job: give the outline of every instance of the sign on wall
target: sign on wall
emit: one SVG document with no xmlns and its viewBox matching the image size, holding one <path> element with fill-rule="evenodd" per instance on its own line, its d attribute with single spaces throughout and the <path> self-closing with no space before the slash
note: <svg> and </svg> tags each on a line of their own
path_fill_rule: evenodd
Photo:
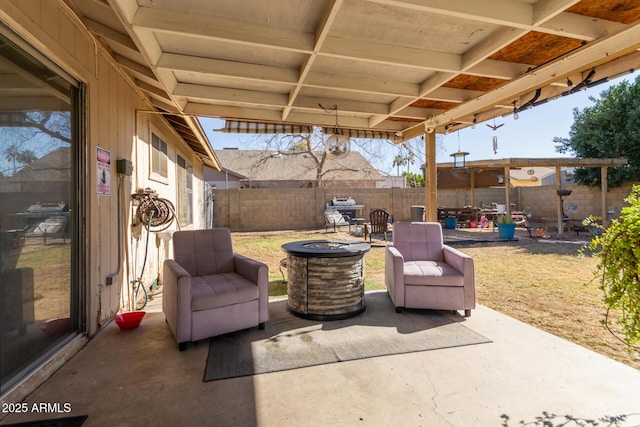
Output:
<svg viewBox="0 0 640 427">
<path fill-rule="evenodd" d="M 109 151 L 99 147 L 97 147 L 96 168 L 97 173 L 96 190 L 98 195 L 111 195 L 111 180 L 110 157 L 110 153 Z"/>
</svg>

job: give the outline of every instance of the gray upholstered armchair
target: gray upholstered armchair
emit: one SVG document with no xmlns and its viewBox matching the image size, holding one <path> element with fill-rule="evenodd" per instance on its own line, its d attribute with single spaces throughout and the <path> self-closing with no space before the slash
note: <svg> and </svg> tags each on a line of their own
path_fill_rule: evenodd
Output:
<svg viewBox="0 0 640 427">
<path fill-rule="evenodd" d="M 403 308 L 419 308 L 441 310 L 464 310 L 467 318 L 475 307 L 474 263 L 472 258 L 458 250 L 444 244 L 441 224 L 437 222 L 399 222 L 394 224 L 393 235 L 393 245 L 387 246 L 385 257 L 385 283 L 392 301 L 398 312 Z"/>
<path fill-rule="evenodd" d="M 187 342 L 200 340 L 210 337 L 257 326 L 263 328 L 269 317 L 268 306 L 268 267 L 263 263 L 242 256 L 233 252 L 230 230 L 226 228 L 210 229 L 174 232 L 173 237 L 173 245 L 174 259 L 165 259 L 163 271 L 163 311 L 170 327 L 177 341 L 180 351 L 186 349 Z"/>
</svg>

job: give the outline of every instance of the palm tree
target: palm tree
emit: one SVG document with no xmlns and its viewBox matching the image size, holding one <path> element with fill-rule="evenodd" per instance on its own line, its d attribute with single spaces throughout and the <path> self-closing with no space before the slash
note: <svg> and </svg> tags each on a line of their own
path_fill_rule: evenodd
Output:
<svg viewBox="0 0 640 427">
<path fill-rule="evenodd" d="M 15 175 L 17 171 L 17 163 L 25 166 L 29 165 L 34 162 L 37 158 L 36 154 L 32 150 L 28 149 L 21 151 L 17 144 L 13 144 L 7 148 L 5 152 L 5 158 L 12 163 L 13 173 Z"/>
<path fill-rule="evenodd" d="M 406 156 L 405 157 L 405 164 L 407 164 L 407 173 L 408 173 L 410 169 L 410 165 L 413 165 L 415 162 L 415 155 L 412 151 L 408 150 L 408 152 Z"/>
<path fill-rule="evenodd" d="M 18 144 L 13 144 L 7 148 L 5 152 L 5 158 L 10 162 L 12 162 L 13 168 L 13 173 L 15 176 L 16 170 L 16 164 L 17 160 L 19 163 L 22 153 L 17 145 Z"/>
<path fill-rule="evenodd" d="M 34 162 L 37 158 L 36 154 L 32 151 L 32 150 L 28 149 L 20 153 L 18 160 L 19 162 L 26 166 L 27 166 Z"/>
<path fill-rule="evenodd" d="M 406 162 L 406 158 L 399 154 L 395 156 L 393 162 L 393 166 L 397 167 L 397 176 L 400 176 L 400 171 L 399 173 L 400 166 L 405 164 Z"/>
</svg>

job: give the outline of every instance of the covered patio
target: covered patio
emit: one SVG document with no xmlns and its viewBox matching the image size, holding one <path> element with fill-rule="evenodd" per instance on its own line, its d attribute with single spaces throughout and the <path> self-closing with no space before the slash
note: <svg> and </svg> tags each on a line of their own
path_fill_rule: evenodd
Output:
<svg viewBox="0 0 640 427">
<path fill-rule="evenodd" d="M 544 419 L 550 425 L 559 425 L 571 419 L 601 421 L 600 425 L 635 426 L 640 425 L 640 408 L 635 391 L 640 387 L 640 372 L 634 369 L 482 306 L 464 321 L 464 326 L 490 339 L 491 343 L 365 359 L 252 376 L 205 382 L 203 378 L 209 347 L 208 341 L 203 341 L 183 352 L 177 352 L 172 334 L 164 322 L 158 294 L 140 327 L 131 331 L 120 331 L 114 323 L 109 324 L 70 361 L 25 400 L 29 407 L 40 402 L 69 403 L 71 412 L 55 414 L 12 414 L 1 420 L 3 424 L 64 417 L 89 416 L 83 426 L 127 425 L 314 426 L 356 425 L 379 426 L 505 426 L 534 425 Z M 454 322 L 462 317 L 451 315 Z"/>
<path fill-rule="evenodd" d="M 95 59 L 94 87 L 106 82 L 98 67 L 113 69 L 146 100 L 124 121 L 128 132 L 96 135 L 94 140 L 81 140 L 85 151 L 107 138 L 143 146 L 136 117 L 153 114 L 168 124 L 202 164 L 218 166 L 214 151 L 196 136 L 202 133 L 197 117 L 216 117 L 244 128 L 255 125 L 314 126 L 337 138 L 364 136 L 387 139 L 396 143 L 423 136 L 425 143 L 427 221 L 437 221 L 436 135 L 499 117 L 512 115 L 634 71 L 640 64 L 640 3 L 630 0 L 492 0 L 448 2 L 437 0 L 297 0 L 204 1 L 150 0 L 61 0 L 55 3 L 0 0 L 2 21 L 45 53 L 48 42 L 60 44 L 73 40 L 72 33 L 89 33 L 93 48 L 69 43 L 69 52 L 54 51 L 51 59 L 67 65 Z M 179 353 L 161 311 L 158 293 L 141 327 L 124 333 L 109 318 L 92 330 L 79 326 L 56 351 L 1 399 L 3 404 L 26 404 L 28 412 L 5 409 L 0 417 L 3 424 L 86 415 L 85 426 L 124 425 L 443 425 L 466 426 L 534 424 L 542 419 L 554 424 L 573 418 L 591 420 L 604 418 L 617 425 L 639 425 L 640 372 L 482 306 L 463 325 L 489 339 L 490 343 L 378 357 L 212 382 L 202 382 L 209 344 L 205 342 Z M 78 292 L 91 303 L 77 306 L 84 318 L 102 320 L 100 291 L 105 274 L 92 273 L 109 253 L 117 264 L 127 262 L 115 249 L 122 229 L 105 225 L 104 234 L 114 245 L 98 245 L 92 233 L 89 247 L 81 246 L 82 261 Z M 50 9 L 63 9 L 65 16 L 53 25 L 47 20 Z M 124 179 L 137 189 L 140 165 L 132 164 L 135 175 Z M 109 63 L 100 65 L 97 52 L 109 55 Z M 98 121 L 86 124 L 97 132 Z M 449 313 L 452 323 L 461 319 Z"/>
</svg>

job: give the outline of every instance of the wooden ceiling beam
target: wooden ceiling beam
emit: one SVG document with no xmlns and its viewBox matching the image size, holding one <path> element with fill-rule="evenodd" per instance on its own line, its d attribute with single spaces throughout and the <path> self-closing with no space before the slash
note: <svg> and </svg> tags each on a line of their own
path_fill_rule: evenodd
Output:
<svg viewBox="0 0 640 427">
<path fill-rule="evenodd" d="M 132 26 L 137 29 L 141 29 L 193 36 L 203 37 L 226 41 L 230 43 L 260 46 L 271 49 L 280 49 L 305 53 L 312 53 L 315 45 L 315 36 L 311 34 L 280 29 L 264 25 L 249 24 L 245 22 L 211 16 L 189 14 L 155 8 L 139 7 L 132 20 Z"/>
<path fill-rule="evenodd" d="M 309 73 L 317 57 L 318 52 L 321 50 L 328 36 L 330 30 L 334 22 L 338 16 L 338 13 L 343 2 L 342 0 L 333 0 L 328 2 L 325 12 L 317 29 L 315 35 L 315 42 L 313 51 L 301 67 L 297 83 L 291 91 L 289 95 L 289 100 L 287 106 L 283 109 L 282 116 L 282 120 L 286 120 L 292 106 L 296 100 L 301 89 L 304 81 Z"/>
</svg>

